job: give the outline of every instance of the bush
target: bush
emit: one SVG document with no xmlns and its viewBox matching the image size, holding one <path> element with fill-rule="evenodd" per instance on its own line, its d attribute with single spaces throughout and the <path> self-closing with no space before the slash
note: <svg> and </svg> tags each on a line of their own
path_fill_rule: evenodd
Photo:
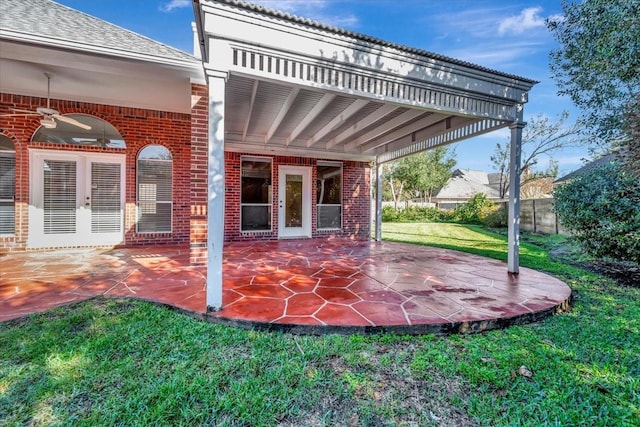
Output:
<svg viewBox="0 0 640 427">
<path fill-rule="evenodd" d="M 384 206 L 382 210 L 382 222 L 440 222 L 447 221 L 450 215 L 446 212 L 434 207 L 430 207 L 410 206 L 406 208 L 397 210 L 390 206 Z"/>
<path fill-rule="evenodd" d="M 464 204 L 456 206 L 452 215 L 452 219 L 456 222 L 468 224 L 481 224 L 483 221 L 489 214 L 494 206 L 493 202 L 489 200 L 485 193 L 478 193 L 468 202 Z"/>
<path fill-rule="evenodd" d="M 626 171 L 617 163 L 610 163 L 594 169 L 590 172 L 556 189 L 555 196 L 555 209 L 562 223 L 573 235 L 580 245 L 592 256 L 609 258 L 621 261 L 631 261 L 640 264 L 640 183 L 637 177 Z"/>
<path fill-rule="evenodd" d="M 505 202 L 500 204 L 496 204 L 492 207 L 488 209 L 484 218 L 481 218 L 481 222 L 484 227 L 491 228 L 503 228 L 508 226 L 508 206 Z"/>
</svg>

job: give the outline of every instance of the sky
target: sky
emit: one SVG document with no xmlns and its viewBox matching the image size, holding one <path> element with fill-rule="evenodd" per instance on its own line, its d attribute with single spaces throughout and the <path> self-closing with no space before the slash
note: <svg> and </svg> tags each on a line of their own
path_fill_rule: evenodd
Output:
<svg viewBox="0 0 640 427">
<path fill-rule="evenodd" d="M 500 71 L 540 81 L 530 92 L 529 100 L 524 109 L 525 120 L 542 115 L 555 119 L 564 110 L 569 111 L 570 121 L 576 120 L 579 113 L 568 98 L 559 96 L 549 69 L 548 53 L 559 46 L 545 26 L 545 18 L 561 16 L 561 0 L 279 0 L 253 0 L 258 4 L 337 27 L 372 36 L 388 41 L 441 54 Z M 193 18 L 192 0 L 57 0 L 58 2 L 187 52 L 193 53 L 193 37 L 191 23 Z M 493 171 L 490 159 L 497 142 L 508 143 L 509 129 L 504 129 L 480 137 L 454 144 L 458 168 Z M 559 163 L 560 176 L 580 167 L 589 156 L 586 147 L 565 149 L 553 156 Z M 548 164 L 548 158 L 541 158 L 537 166 L 542 171 Z"/>
</svg>

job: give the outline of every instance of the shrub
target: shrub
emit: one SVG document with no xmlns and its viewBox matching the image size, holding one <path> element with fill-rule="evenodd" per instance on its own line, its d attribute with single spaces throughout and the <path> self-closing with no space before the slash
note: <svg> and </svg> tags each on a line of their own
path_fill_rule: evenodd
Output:
<svg viewBox="0 0 640 427">
<path fill-rule="evenodd" d="M 483 219 L 487 217 L 494 205 L 484 193 L 478 193 L 468 202 L 464 204 L 456 206 L 452 214 L 453 220 L 460 223 L 473 224 L 478 224 L 482 223 Z"/>
<path fill-rule="evenodd" d="M 440 222 L 447 221 L 450 216 L 447 212 L 441 211 L 439 208 L 431 207 L 409 206 L 405 208 L 397 210 L 390 206 L 384 206 L 382 212 L 382 222 Z"/>
<path fill-rule="evenodd" d="M 640 264 L 640 181 L 629 172 L 620 167 L 619 163 L 610 163 L 594 169 L 590 172 L 556 189 L 555 196 L 555 209 L 562 223 L 573 235 L 578 242 L 591 256 L 610 258 L 621 261 L 631 261 Z"/>
<path fill-rule="evenodd" d="M 398 220 L 398 211 L 397 211 L 391 206 L 383 206 L 382 209 L 382 221 L 385 222 L 394 222 Z"/>
<path fill-rule="evenodd" d="M 503 228 L 508 226 L 508 206 L 505 202 L 501 204 L 496 204 L 492 207 L 488 209 L 484 218 L 481 218 L 481 222 L 484 227 L 491 228 Z"/>
</svg>

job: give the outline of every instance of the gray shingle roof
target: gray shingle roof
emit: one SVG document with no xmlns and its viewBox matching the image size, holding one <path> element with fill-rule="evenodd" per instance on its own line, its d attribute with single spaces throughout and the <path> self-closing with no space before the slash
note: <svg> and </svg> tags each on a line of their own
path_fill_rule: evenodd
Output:
<svg viewBox="0 0 640 427">
<path fill-rule="evenodd" d="M 499 193 L 488 185 L 487 173 L 482 171 L 477 171 L 466 169 L 457 169 L 452 175 L 452 177 L 439 192 L 435 198 L 452 199 L 461 199 L 470 198 L 479 193 L 484 193 L 490 198 L 499 198 Z"/>
<path fill-rule="evenodd" d="M 618 160 L 618 155 L 615 153 L 610 153 L 590 162 L 578 169 L 570 173 L 555 180 L 553 184 L 556 184 L 570 181 L 577 178 L 590 172 L 596 168 Z"/>
<path fill-rule="evenodd" d="M 0 0 L 0 29 L 4 35 L 10 33 L 45 40 L 73 43 L 75 48 L 91 52 L 94 48 L 106 49 L 122 55 L 132 54 L 158 60 L 165 59 L 190 62 L 197 61 L 192 55 L 92 16 L 49 0 Z"/>
</svg>

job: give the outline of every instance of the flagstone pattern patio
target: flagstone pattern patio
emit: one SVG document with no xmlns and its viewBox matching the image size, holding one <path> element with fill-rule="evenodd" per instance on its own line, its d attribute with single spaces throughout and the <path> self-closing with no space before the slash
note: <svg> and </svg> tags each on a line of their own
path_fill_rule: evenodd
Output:
<svg viewBox="0 0 640 427">
<path fill-rule="evenodd" d="M 568 307 L 571 295 L 570 287 L 554 277 L 523 267 L 519 275 L 509 275 L 503 262 L 455 251 L 390 242 L 312 239 L 269 242 L 228 243 L 224 249 L 223 310 L 207 313 L 205 305 L 206 267 L 189 265 L 189 250 L 185 247 L 170 247 L 60 250 L 47 252 L 15 252 L 0 257 L 0 322 L 98 296 L 138 298 L 164 304 L 209 321 L 249 327 L 285 330 L 297 333 L 352 332 L 444 333 L 480 331 L 539 320 Z"/>
</svg>

